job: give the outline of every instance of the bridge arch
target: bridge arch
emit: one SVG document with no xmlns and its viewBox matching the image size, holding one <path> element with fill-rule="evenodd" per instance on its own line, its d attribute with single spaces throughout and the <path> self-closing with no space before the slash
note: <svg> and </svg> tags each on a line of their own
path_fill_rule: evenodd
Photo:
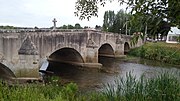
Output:
<svg viewBox="0 0 180 101">
<path fill-rule="evenodd" d="M 81 55 L 78 51 L 73 48 L 65 47 L 64 48 L 60 48 L 62 49 L 57 50 L 50 55 L 48 59 L 53 61 L 62 62 L 68 63 L 69 62 L 73 62 L 84 63 L 83 57 Z"/>
<path fill-rule="evenodd" d="M 0 63 L 0 75 L 1 79 L 8 79 L 14 77 L 16 77 L 14 73 L 6 66 L 4 64 Z"/>
<path fill-rule="evenodd" d="M 115 53 L 114 55 L 114 50 L 112 46 L 108 43 L 106 43 L 102 45 L 101 46 L 98 51 L 98 56 L 103 56 L 110 57 L 114 57 Z"/>
<path fill-rule="evenodd" d="M 127 54 L 130 49 L 130 46 L 128 42 L 125 42 L 124 45 L 124 54 Z"/>
</svg>

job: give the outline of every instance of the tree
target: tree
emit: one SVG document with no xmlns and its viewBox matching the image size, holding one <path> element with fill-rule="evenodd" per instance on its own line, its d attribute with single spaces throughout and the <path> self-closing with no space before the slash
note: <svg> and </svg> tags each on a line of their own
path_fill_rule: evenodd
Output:
<svg viewBox="0 0 180 101">
<path fill-rule="evenodd" d="M 135 33 L 135 29 L 134 25 L 135 26 L 134 24 L 138 24 L 140 22 L 138 21 L 137 21 L 133 23 L 132 23 L 129 21 L 133 18 L 132 15 L 133 14 L 127 13 L 122 9 L 116 14 L 114 14 L 114 11 L 107 11 L 104 13 L 103 28 L 104 31 L 107 31 L 115 33 L 127 34 L 131 34 L 129 33 L 134 31 Z M 111 15 L 108 13 L 113 12 L 114 16 L 112 20 L 112 17 L 108 16 Z M 108 27 L 108 31 L 107 29 Z"/>
<path fill-rule="evenodd" d="M 74 29 L 74 26 L 70 25 L 69 23 L 68 25 L 64 25 L 59 28 L 61 29 Z"/>
<path fill-rule="evenodd" d="M 131 22 L 135 22 L 140 21 L 140 23 L 137 23 L 135 30 L 139 32 L 141 31 L 146 33 L 140 34 L 139 34 L 141 38 L 145 39 L 146 34 L 153 36 L 155 38 L 156 35 L 157 37 L 159 30 L 163 27 L 161 26 L 166 26 L 168 25 L 169 27 L 174 26 L 178 26 L 176 27 L 180 28 L 180 1 L 178 0 L 117 0 L 121 5 L 124 4 L 128 5 L 126 6 L 128 7 L 126 8 L 131 10 L 131 14 L 133 14 L 133 20 L 129 21 Z M 116 0 L 77 0 L 75 8 L 75 14 L 77 17 L 78 15 L 80 19 L 84 19 L 86 18 L 88 19 L 92 17 L 90 16 L 99 16 L 97 15 L 98 11 L 98 6 L 99 4 L 103 6 L 109 1 L 112 2 Z M 162 29 L 161 33 L 163 36 L 162 32 L 167 32 L 167 30 L 163 31 Z M 167 28 L 165 29 L 169 29 L 171 28 Z M 137 39 L 139 38 L 135 38 L 133 39 Z M 138 40 L 134 41 L 137 42 L 137 41 Z M 150 23 L 150 27 L 149 25 Z"/>
<path fill-rule="evenodd" d="M 90 16 L 99 16 L 97 15 L 98 9 L 98 4 L 101 3 L 101 5 L 104 5 L 102 1 L 106 1 L 104 0 L 77 0 L 75 7 L 76 11 L 74 12 L 77 17 L 78 15 L 80 19 L 83 19 L 87 18 L 88 20 L 92 17 Z"/>
<path fill-rule="evenodd" d="M 131 9 L 131 13 L 135 15 L 145 15 L 142 17 L 151 16 L 152 19 L 147 19 L 150 20 L 154 20 L 154 18 L 158 18 L 157 17 L 162 20 L 162 19 L 167 22 L 172 26 L 180 26 L 180 1 L 178 0 L 119 0 L 117 1 L 121 4 L 125 4 L 128 6 L 127 8 Z M 103 6 L 109 1 L 114 2 L 111 0 L 77 0 L 75 7 L 75 14 L 77 17 L 78 15 L 80 19 L 84 19 L 86 18 L 88 19 L 92 17 L 90 16 L 99 16 L 97 15 L 98 11 L 98 6 L 99 4 Z M 157 23 L 160 22 L 159 20 Z"/>
<path fill-rule="evenodd" d="M 60 27 L 62 29 L 67 29 L 67 25 L 62 25 L 64 26 Z"/>
<path fill-rule="evenodd" d="M 0 26 L 0 29 L 16 29 L 16 27 L 7 25 L 8 26 Z"/>
<path fill-rule="evenodd" d="M 128 34 L 126 32 L 126 28 L 129 29 L 130 29 L 130 26 L 128 26 L 129 24 L 128 20 L 129 20 L 131 15 L 127 13 L 122 9 L 120 11 L 119 10 L 117 14 L 116 14 L 112 29 L 113 29 L 112 32 L 117 33 L 126 34 L 124 33 Z"/>
<path fill-rule="evenodd" d="M 67 25 L 67 29 L 74 29 L 74 26 L 69 24 Z"/>
<path fill-rule="evenodd" d="M 180 43 L 180 36 L 177 36 L 177 42 Z"/>
<path fill-rule="evenodd" d="M 81 25 L 78 23 L 76 23 L 74 27 L 76 29 L 82 29 Z"/>
<path fill-rule="evenodd" d="M 96 25 L 95 28 L 97 30 L 102 30 L 102 27 L 100 25 Z"/>
<path fill-rule="evenodd" d="M 114 20 L 115 20 L 115 15 L 114 11 L 105 11 L 104 15 L 103 26 L 103 30 L 106 31 L 113 30 L 110 28 L 112 28 Z"/>
<path fill-rule="evenodd" d="M 88 26 L 84 26 L 84 29 L 88 29 L 89 27 Z"/>
</svg>

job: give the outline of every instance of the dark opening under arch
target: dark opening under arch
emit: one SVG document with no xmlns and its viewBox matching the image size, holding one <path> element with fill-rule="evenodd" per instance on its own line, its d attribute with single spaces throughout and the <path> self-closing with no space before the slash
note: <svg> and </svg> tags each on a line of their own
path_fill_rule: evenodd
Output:
<svg viewBox="0 0 180 101">
<path fill-rule="evenodd" d="M 6 66 L 1 63 L 0 64 L 0 78 L 3 79 L 8 79 L 16 77 L 15 76 L 13 72 Z"/>
<path fill-rule="evenodd" d="M 73 72 L 71 71 L 75 71 L 77 69 L 74 67 L 79 66 L 83 63 L 84 63 L 83 57 L 81 55 L 78 51 L 72 48 L 61 48 L 50 55 L 48 60 L 49 64 L 47 68 L 47 71 L 50 71 L 56 74 L 61 75 L 66 75 L 66 73 L 68 74 Z"/>
<path fill-rule="evenodd" d="M 61 49 L 60 49 L 56 51 L 49 56 L 50 61 L 51 60 L 63 62 L 73 62 L 84 63 L 84 61 L 82 57 L 79 52 L 72 48 L 63 48 Z"/>
<path fill-rule="evenodd" d="M 99 48 L 98 53 L 99 56 L 114 57 L 114 51 L 111 45 L 107 43 L 105 44 L 104 44 Z"/>
<path fill-rule="evenodd" d="M 124 54 L 127 54 L 129 52 L 130 48 L 129 44 L 127 43 L 129 42 L 125 42 L 124 47 Z"/>
</svg>

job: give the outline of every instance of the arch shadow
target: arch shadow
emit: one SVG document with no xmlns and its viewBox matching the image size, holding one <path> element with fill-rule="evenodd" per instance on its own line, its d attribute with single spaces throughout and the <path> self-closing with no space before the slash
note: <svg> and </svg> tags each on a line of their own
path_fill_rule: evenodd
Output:
<svg viewBox="0 0 180 101">
<path fill-rule="evenodd" d="M 57 50 L 50 55 L 48 59 L 49 64 L 47 68 L 47 71 L 51 71 L 56 74 L 61 75 L 68 73 L 73 73 L 71 72 L 77 69 L 73 67 L 75 67 L 82 66 L 80 65 L 84 63 L 84 62 L 83 58 L 79 52 L 73 48 L 64 47 L 66 48 L 62 48 L 58 50 Z"/>
<path fill-rule="evenodd" d="M 114 55 L 114 51 L 111 45 L 107 43 L 103 44 L 99 49 L 98 52 L 98 56 L 110 57 L 114 57 L 115 53 Z"/>
<path fill-rule="evenodd" d="M 128 42 L 125 42 L 124 45 L 124 54 L 127 54 L 129 51 L 130 50 L 130 46 Z"/>
<path fill-rule="evenodd" d="M 0 78 L 3 79 L 8 79 L 16 77 L 14 73 L 6 66 L 4 64 L 0 63 Z"/>
<path fill-rule="evenodd" d="M 63 62 L 73 62 L 84 63 L 83 57 L 81 55 L 78 51 L 73 48 L 71 48 L 65 47 L 67 48 L 62 48 L 58 50 L 57 50 L 50 55 L 49 58 L 51 60 Z"/>
<path fill-rule="evenodd" d="M 112 62 L 115 55 L 114 51 L 111 45 L 107 43 L 103 44 L 99 49 L 98 52 L 98 62 L 102 64 L 104 68 L 105 67 L 111 67 L 111 66 L 113 62 Z"/>
</svg>

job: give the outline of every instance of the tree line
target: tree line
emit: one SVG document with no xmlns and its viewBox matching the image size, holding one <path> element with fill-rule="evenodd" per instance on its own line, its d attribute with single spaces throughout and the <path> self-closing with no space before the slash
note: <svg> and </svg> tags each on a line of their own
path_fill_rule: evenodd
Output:
<svg viewBox="0 0 180 101">
<path fill-rule="evenodd" d="M 83 27 L 80 27 L 82 26 L 78 23 L 77 22 L 74 26 L 70 24 L 61 26 L 56 28 L 59 29 L 78 29 L 89 28 L 87 26 Z M 33 29 L 33 27 L 18 27 L 7 25 L 5 26 L 0 26 L 0 29 Z M 34 28 L 35 29 L 41 29 L 36 26 Z M 50 27 L 51 30 L 53 27 Z"/>
<path fill-rule="evenodd" d="M 74 26 L 70 24 L 61 26 L 59 27 L 56 28 L 58 29 L 83 29 L 83 27 L 80 27 L 82 26 L 78 23 L 77 22 Z"/>
<path fill-rule="evenodd" d="M 128 13 L 122 9 L 116 13 L 113 11 L 105 11 L 104 15 L 103 26 L 103 31 L 106 31 L 116 33 L 131 35 L 136 32 L 139 32 L 146 33 L 148 37 L 155 39 L 156 38 L 160 36 L 162 39 L 165 36 L 167 36 L 169 29 L 170 31 L 170 27 L 169 23 L 165 22 L 164 20 L 160 20 L 152 17 L 150 16 L 145 16 L 148 18 L 144 19 L 145 17 L 142 15 L 138 15 L 137 17 L 134 15 L 130 13 Z M 147 20 L 147 19 L 151 19 L 151 20 Z M 152 20 L 153 18 L 155 20 Z"/>
<path fill-rule="evenodd" d="M 88 19 L 88 20 L 93 16 L 98 16 L 98 10 L 99 6 L 103 6 L 107 3 L 118 1 L 120 5 L 126 4 L 128 9 L 130 10 L 130 20 L 125 19 L 125 20 L 127 24 L 128 21 L 129 25 L 128 29 L 131 29 L 131 32 L 144 32 L 142 38 L 146 35 L 153 38 L 154 39 L 159 35 L 161 35 L 161 38 L 167 35 L 167 33 L 170 29 L 170 27 L 176 27 L 180 28 L 180 1 L 178 0 L 77 0 L 75 7 L 75 15 L 79 17 L 79 19 Z M 125 29 L 121 26 L 125 24 L 121 24 L 124 20 L 124 18 L 120 19 L 120 17 L 118 18 L 116 17 L 121 15 L 117 14 L 114 14 L 110 11 L 105 13 L 111 13 L 109 14 L 105 14 L 104 18 L 105 20 L 103 26 L 103 30 L 107 31 L 118 32 L 120 33 L 120 28 L 122 31 L 123 34 Z M 128 16 L 128 14 L 125 14 L 125 16 Z M 120 23 L 119 20 L 123 20 Z M 114 22 L 110 21 L 109 20 L 114 20 L 112 21 Z M 129 18 L 128 17 L 124 17 L 127 18 Z"/>
</svg>

